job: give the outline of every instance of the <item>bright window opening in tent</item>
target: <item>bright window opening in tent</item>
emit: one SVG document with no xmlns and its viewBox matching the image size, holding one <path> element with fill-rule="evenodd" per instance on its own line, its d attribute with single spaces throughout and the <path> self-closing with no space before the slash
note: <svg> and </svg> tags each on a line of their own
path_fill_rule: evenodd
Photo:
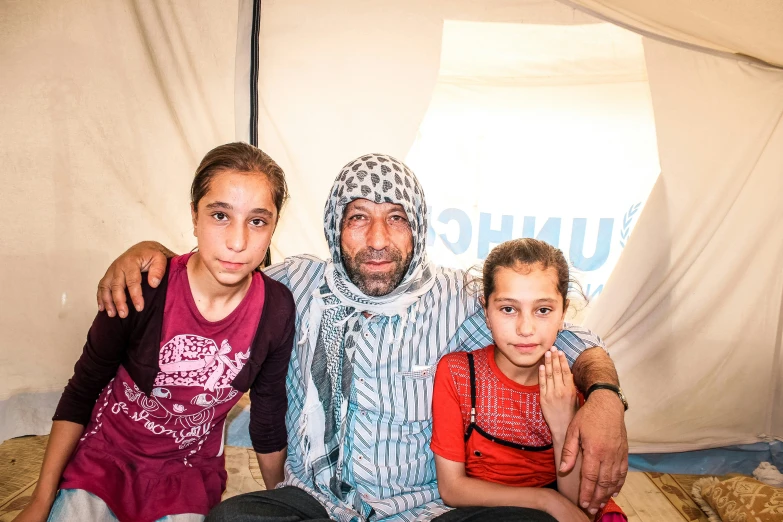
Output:
<svg viewBox="0 0 783 522">
<path fill-rule="evenodd" d="M 481 262 L 494 245 L 516 237 L 537 237 L 563 249 L 591 300 L 599 295 L 625 244 L 659 173 L 654 121 L 640 36 L 606 23 L 563 26 L 464 22 L 447 21 L 444 26 L 440 71 L 433 98 L 407 160 L 422 181 L 430 208 L 429 252 L 435 263 L 465 268 Z"/>
</svg>

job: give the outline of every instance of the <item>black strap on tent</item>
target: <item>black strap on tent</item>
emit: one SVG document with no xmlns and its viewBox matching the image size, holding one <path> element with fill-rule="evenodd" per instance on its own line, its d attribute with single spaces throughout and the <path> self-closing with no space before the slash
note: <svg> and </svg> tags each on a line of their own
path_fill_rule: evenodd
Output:
<svg viewBox="0 0 783 522">
<path fill-rule="evenodd" d="M 254 146 L 258 147 L 258 141 L 259 97 L 258 88 L 259 66 L 260 23 L 261 11 L 261 0 L 253 0 L 251 39 L 251 55 L 250 74 L 250 101 L 249 136 L 250 144 Z M 266 267 L 271 264 L 271 251 L 268 249 L 261 266 Z"/>
<path fill-rule="evenodd" d="M 251 53 L 250 76 L 250 125 L 249 132 L 250 144 L 257 147 L 258 145 L 258 95 L 259 51 L 260 18 L 261 14 L 261 0 L 253 0 L 252 24 L 251 35 Z"/>
</svg>

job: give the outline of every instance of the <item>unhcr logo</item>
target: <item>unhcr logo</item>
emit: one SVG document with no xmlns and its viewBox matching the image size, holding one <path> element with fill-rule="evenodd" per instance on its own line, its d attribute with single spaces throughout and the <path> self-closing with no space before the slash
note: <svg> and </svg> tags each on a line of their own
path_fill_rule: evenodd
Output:
<svg viewBox="0 0 783 522">
<path fill-rule="evenodd" d="M 535 237 L 563 250 L 572 265 L 579 271 L 588 272 L 599 270 L 609 259 L 616 222 L 615 218 L 606 217 L 594 218 L 574 218 L 526 216 L 500 215 L 489 212 L 480 212 L 476 224 L 467 211 L 459 208 L 447 208 L 429 217 L 428 245 L 433 246 L 440 242 L 455 255 L 465 255 L 481 260 L 485 259 L 492 247 L 505 241 L 518 237 Z M 640 201 L 632 205 L 619 221 L 618 233 L 620 246 L 624 248 L 642 205 Z M 589 221 L 597 222 L 597 233 L 588 245 L 586 235 Z M 562 233 L 570 224 L 570 239 L 568 245 L 560 245 Z M 434 224 L 440 229 L 448 228 L 448 232 L 437 233 Z M 476 249 L 469 253 L 471 247 Z"/>
</svg>

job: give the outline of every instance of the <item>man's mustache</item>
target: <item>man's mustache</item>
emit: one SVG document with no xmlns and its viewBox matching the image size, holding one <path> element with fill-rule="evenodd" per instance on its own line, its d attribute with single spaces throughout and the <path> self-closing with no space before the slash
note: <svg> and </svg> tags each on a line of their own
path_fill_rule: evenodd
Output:
<svg viewBox="0 0 783 522">
<path fill-rule="evenodd" d="M 388 248 L 377 250 L 368 247 L 358 252 L 354 258 L 354 263 L 363 263 L 371 261 L 376 262 L 394 262 L 398 263 L 402 262 L 402 253 L 397 249 Z"/>
</svg>

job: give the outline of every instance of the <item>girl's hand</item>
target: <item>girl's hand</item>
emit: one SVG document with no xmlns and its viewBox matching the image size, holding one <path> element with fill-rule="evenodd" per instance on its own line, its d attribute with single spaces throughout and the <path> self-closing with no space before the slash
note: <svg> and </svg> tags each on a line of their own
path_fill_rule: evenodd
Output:
<svg viewBox="0 0 783 522">
<path fill-rule="evenodd" d="M 542 492 L 547 491 L 543 510 L 553 517 L 559 522 L 588 522 L 592 519 L 574 504 L 561 494 L 554 490 L 548 489 L 541 489 Z"/>
<path fill-rule="evenodd" d="M 52 503 L 36 500 L 34 496 L 30 503 L 14 520 L 14 522 L 46 522 L 48 518 L 52 505 Z"/>
<path fill-rule="evenodd" d="M 571 372 L 564 353 L 553 348 L 545 354 L 545 363 L 539 367 L 540 402 L 543 415 L 552 433 L 553 439 L 563 440 L 569 424 L 576 414 L 577 408 L 577 393 Z"/>
</svg>

